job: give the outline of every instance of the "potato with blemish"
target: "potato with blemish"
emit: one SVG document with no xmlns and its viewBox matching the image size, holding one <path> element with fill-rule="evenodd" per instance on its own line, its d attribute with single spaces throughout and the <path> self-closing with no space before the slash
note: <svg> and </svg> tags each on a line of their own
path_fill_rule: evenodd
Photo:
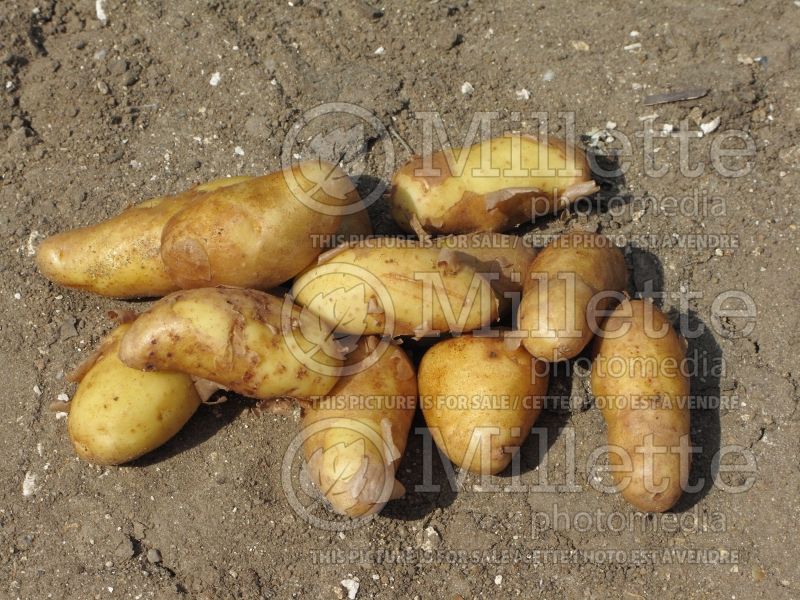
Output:
<svg viewBox="0 0 800 600">
<path fill-rule="evenodd" d="M 282 396 L 307 396 L 327 393 L 336 382 L 342 361 L 340 349 L 329 328 L 315 316 L 286 300 L 259 291 L 230 288 L 202 288 L 176 292 L 158 301 L 135 321 L 123 339 L 119 354 L 123 362 L 133 368 L 145 370 L 177 370 L 215 383 L 225 388 L 250 397 L 264 399 Z"/>
<path fill-rule="evenodd" d="M 415 410 L 417 397 L 417 382 L 413 364 L 399 347 L 374 336 L 362 337 L 356 348 L 347 358 L 345 369 L 353 372 L 343 376 L 326 396 L 312 399 L 309 406 L 305 408 L 302 422 L 305 438 L 303 443 L 308 474 L 336 512 L 353 517 L 365 516 L 379 512 L 388 501 L 403 496 L 405 489 L 394 477 L 404 452 Z"/>
<path fill-rule="evenodd" d="M 451 252 L 421 245 L 417 242 L 396 238 L 372 238 L 366 241 L 341 246 L 321 256 L 317 265 L 304 272 L 295 279 L 291 293 L 296 301 L 318 315 L 338 332 L 354 335 L 424 336 L 436 331 L 470 331 L 487 326 L 498 317 L 498 302 L 487 279 L 481 275 L 465 260 L 461 260 Z"/>
<path fill-rule="evenodd" d="M 556 238 L 536 256 L 530 266 L 518 312 L 518 330 L 525 348 L 535 357 L 552 362 L 572 358 L 581 352 L 599 327 L 598 316 L 620 298 L 627 282 L 627 270 L 622 252 L 604 235 L 575 231 Z"/>
<path fill-rule="evenodd" d="M 495 474 L 506 468 L 529 433 L 541 411 L 548 384 L 549 375 L 545 364 L 532 357 L 511 339 L 463 336 L 446 340 L 435 345 L 425 353 L 419 366 L 418 381 L 422 411 L 433 438 L 439 448 L 458 466 L 476 473 Z"/>
<path fill-rule="evenodd" d="M 394 174 L 390 199 L 392 215 L 400 226 L 421 236 L 434 233 L 446 234 L 485 231 L 504 231 L 541 216 L 554 213 L 580 198 L 591 195 L 599 189 L 593 180 L 585 154 L 572 144 L 551 137 L 543 144 L 533 135 L 510 133 L 461 149 L 439 151 L 427 157 L 415 156 Z"/>
<path fill-rule="evenodd" d="M 691 459 L 689 394 L 690 386 L 685 370 L 686 342 L 675 331 L 662 313 L 650 301 L 626 300 L 617 307 L 603 325 L 603 330 L 595 342 L 595 354 L 591 376 L 591 387 L 596 403 L 600 408 L 607 426 L 610 465 L 615 483 L 625 499 L 639 510 L 650 512 L 664 512 L 676 504 L 687 484 Z"/>
<path fill-rule="evenodd" d="M 431 243 L 438 248 L 454 252 L 460 259 L 470 265 L 479 273 L 486 274 L 501 303 L 502 313 L 509 308 L 514 297 L 519 298 L 519 294 L 522 290 L 525 277 L 536 254 L 536 250 L 527 244 L 522 237 L 497 233 L 483 232 L 479 233 L 445 236 L 432 239 Z"/>
<path fill-rule="evenodd" d="M 351 210 L 354 203 L 362 203 L 349 177 L 335 165 L 321 161 L 307 161 L 262 177 L 255 177 L 220 190 L 213 191 L 175 215 L 165 224 L 161 240 L 161 255 L 169 275 L 182 289 L 223 285 L 261 289 L 268 289 L 289 280 L 312 262 L 323 249 L 326 240 L 340 228 L 343 214 Z M 365 227 L 361 217 L 351 217 L 348 222 L 360 228 Z"/>
<path fill-rule="evenodd" d="M 102 343 L 97 353 L 80 369 L 78 389 L 69 405 L 68 428 L 71 441 L 78 455 L 83 459 L 96 464 L 111 465 L 129 462 L 161 446 L 179 431 L 200 406 L 200 400 L 190 376 L 175 372 L 144 372 L 128 367 L 120 361 L 117 354 L 121 340 L 130 327 L 127 323 L 114 330 Z"/>
</svg>

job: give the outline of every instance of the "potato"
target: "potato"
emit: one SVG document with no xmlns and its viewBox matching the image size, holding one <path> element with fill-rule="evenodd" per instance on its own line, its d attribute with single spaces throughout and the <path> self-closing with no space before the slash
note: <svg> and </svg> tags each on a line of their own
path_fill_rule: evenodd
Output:
<svg viewBox="0 0 800 600">
<path fill-rule="evenodd" d="M 490 282 L 502 303 L 507 308 L 510 303 L 502 300 L 510 300 L 522 291 L 524 279 L 536 254 L 536 250 L 525 243 L 522 237 L 497 233 L 479 233 L 445 236 L 432 239 L 432 244 L 438 248 L 443 248 L 455 252 L 460 260 L 465 261 L 479 273 L 494 274 L 497 278 L 490 278 Z"/>
<path fill-rule="evenodd" d="M 365 516 L 379 512 L 388 501 L 402 496 L 406 490 L 394 477 L 405 449 L 416 406 L 417 384 L 413 364 L 398 346 L 390 343 L 382 352 L 377 337 L 362 337 L 354 352 L 348 356 L 346 367 L 352 367 L 362 362 L 367 366 L 341 378 L 326 397 L 311 399 L 311 405 L 305 409 L 302 426 L 306 436 L 303 444 L 309 475 L 337 513 L 354 517 Z"/>
<path fill-rule="evenodd" d="M 129 368 L 120 361 L 117 355 L 121 339 L 130 327 L 129 323 L 118 327 L 103 341 L 98 352 L 84 368 L 77 391 L 70 404 L 68 431 L 75 450 L 80 457 L 90 462 L 103 465 L 122 464 L 135 459 L 162 445 L 179 431 L 200 406 L 200 400 L 190 377 L 182 373 L 168 372 L 148 373 Z"/>
<path fill-rule="evenodd" d="M 313 315 L 288 302 L 264 292 L 231 288 L 200 288 L 176 292 L 158 301 L 135 321 L 122 341 L 119 354 L 123 362 L 133 368 L 147 370 L 176 370 L 213 382 L 240 394 L 261 399 L 283 396 L 305 396 L 327 393 L 336 382 L 342 361 L 340 349 L 329 328 Z"/>
<path fill-rule="evenodd" d="M 625 499 L 640 511 L 663 512 L 675 505 L 687 485 L 691 458 L 690 443 L 689 381 L 684 369 L 686 342 L 674 330 L 664 316 L 650 301 L 626 300 L 616 308 L 603 326 L 603 332 L 594 343 L 596 352 L 591 375 L 591 386 L 595 401 L 600 407 L 608 429 L 609 461 L 615 483 Z"/>
<path fill-rule="evenodd" d="M 547 144 L 541 144 L 534 136 L 516 133 L 509 133 L 454 152 L 452 166 L 448 161 L 445 151 L 436 152 L 426 159 L 416 156 L 397 171 L 393 178 L 390 199 L 392 215 L 399 225 L 407 231 L 423 235 L 427 233 L 463 233 L 481 231 L 504 231 L 543 215 L 554 213 L 580 198 L 593 194 L 599 189 L 591 177 L 591 172 L 584 153 L 570 144 L 550 137 Z"/>
<path fill-rule="evenodd" d="M 436 331 L 469 331 L 489 325 L 498 316 L 498 302 L 488 281 L 467 264 L 458 260 L 450 253 L 399 238 L 378 237 L 353 244 L 341 246 L 321 256 L 318 264 L 297 277 L 291 292 L 296 301 L 318 315 L 338 332 L 356 335 L 424 336 Z"/>
<path fill-rule="evenodd" d="M 598 328 L 597 317 L 611 306 L 625 288 L 627 281 L 627 271 L 623 255 L 604 235 L 576 231 L 558 237 L 540 252 L 531 264 L 518 313 L 518 328 L 525 348 L 535 357 L 548 361 L 558 361 L 574 357 L 582 351 Z"/>
<path fill-rule="evenodd" d="M 541 412 L 549 378 L 545 364 L 532 357 L 521 347 L 514 347 L 501 337 L 473 337 L 466 336 L 441 341 L 425 353 L 419 367 L 418 381 L 422 411 L 436 445 L 457 465 L 475 473 L 497 474 L 507 467 Z"/>
<path fill-rule="evenodd" d="M 80 289 L 106 296 L 120 298 L 159 297 L 179 289 L 169 275 L 161 259 L 160 248 L 162 231 L 167 222 L 176 214 L 208 193 L 249 179 L 245 176 L 221 179 L 199 185 L 175 196 L 167 196 L 150 199 L 127 209 L 118 215 L 101 223 L 50 236 L 41 243 L 37 250 L 37 262 L 42 275 L 60 285 Z"/>
<path fill-rule="evenodd" d="M 290 279 L 313 261 L 322 250 L 326 239 L 336 232 L 350 204 L 361 201 L 351 181 L 343 171 L 334 165 L 319 161 L 307 161 L 262 177 L 255 177 L 225 188 L 207 193 L 200 200 L 173 216 L 165 225 L 161 240 L 161 255 L 170 277 L 183 289 L 224 285 L 262 289 L 271 288 Z"/>
</svg>

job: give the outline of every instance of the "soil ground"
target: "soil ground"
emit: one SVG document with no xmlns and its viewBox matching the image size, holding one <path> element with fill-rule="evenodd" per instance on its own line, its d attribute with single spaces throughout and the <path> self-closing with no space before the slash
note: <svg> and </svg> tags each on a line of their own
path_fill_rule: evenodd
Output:
<svg viewBox="0 0 800 600">
<path fill-rule="evenodd" d="M 100 3 L 106 23 L 89 0 L 4 1 L 0 9 L 0 232 L 3 238 L 0 286 L 3 405 L 0 427 L 5 459 L 0 462 L 0 596 L 11 598 L 343 597 L 342 579 L 358 581 L 357 598 L 665 598 L 791 598 L 800 596 L 795 525 L 800 515 L 798 376 L 798 225 L 800 173 L 800 5 L 788 0 L 722 0 L 714 2 L 413 1 L 403 3 L 113 0 Z M 632 519 L 633 511 L 621 498 L 594 490 L 585 460 L 605 439 L 605 425 L 589 399 L 585 371 L 555 379 L 550 393 L 571 395 L 573 403 L 544 414 L 546 456 L 532 437 L 521 452 L 523 494 L 487 491 L 469 477 L 457 492 L 449 490 L 441 461 L 432 463 L 437 493 L 423 489 L 424 436 L 414 433 L 400 475 L 409 493 L 363 527 L 343 532 L 314 526 L 293 510 L 281 483 L 282 460 L 298 425 L 292 415 L 253 414 L 242 400 L 202 409 L 182 433 L 147 459 L 123 468 L 95 468 L 75 459 L 64 424 L 47 405 L 75 389 L 64 377 L 110 327 L 107 310 L 143 306 L 58 288 L 36 273 L 34 253 L 40 237 L 100 220 L 137 201 L 225 175 L 257 174 L 276 169 L 293 126 L 313 108 L 333 101 L 358 105 L 376 116 L 390 136 L 369 138 L 365 148 L 345 144 L 348 163 L 363 192 L 386 179 L 393 165 L 422 150 L 424 112 L 437 111 L 453 146 L 462 143 L 475 113 L 494 110 L 493 132 L 535 128 L 534 112 L 549 112 L 552 133 L 569 133 L 558 112 L 574 111 L 576 132 L 601 155 L 610 153 L 601 130 L 622 131 L 631 138 L 630 166 L 623 176 L 607 177 L 592 209 L 535 223 L 531 233 L 554 233 L 576 225 L 627 238 L 632 294 L 652 281 L 670 318 L 705 327 L 689 348 L 710 365 L 693 378 L 693 393 L 736 400 L 693 413 L 693 439 L 702 448 L 692 475 L 706 480 L 673 511 L 678 527 L 663 518 Z M 647 158 L 647 115 L 658 133 L 666 124 L 709 133 L 689 139 L 689 161 L 681 173 L 679 138 L 659 137 Z M 723 158 L 743 176 L 731 177 L 711 162 L 719 148 L 744 144 L 727 134 L 734 129 L 753 142 L 755 156 Z M 703 98 L 652 106 L 642 104 L 649 94 L 700 87 L 709 90 Z M 758 313 L 753 325 L 723 312 L 743 305 L 719 294 L 732 290 L 747 293 Z M 713 482 L 715 453 L 734 448 L 721 462 L 754 460 L 753 473 L 723 473 Z M 379 231 L 394 232 L 381 198 L 371 210 Z M 565 484 L 572 476 L 579 491 L 529 489 L 538 483 Z M 384 560 L 347 554 L 354 549 L 383 551 Z M 672 199 L 695 199 L 676 211 Z M 620 550 L 605 558 L 592 550 Z"/>
</svg>

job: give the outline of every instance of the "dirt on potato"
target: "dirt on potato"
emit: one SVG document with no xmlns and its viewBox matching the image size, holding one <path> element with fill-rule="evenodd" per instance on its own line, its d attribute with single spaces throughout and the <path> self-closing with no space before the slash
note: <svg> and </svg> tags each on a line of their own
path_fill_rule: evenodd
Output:
<svg viewBox="0 0 800 600">
<path fill-rule="evenodd" d="M 3 0 L 0 16 L 0 231 L 5 242 L 0 261 L 0 378 L 4 386 L 0 424 L 0 596 L 10 598 L 474 598 L 797 598 L 800 594 L 795 525 L 800 512 L 798 346 L 800 167 L 800 5 L 789 0 L 725 0 L 691 3 L 424 0 L 405 3 L 220 0 Z M 551 134 L 576 137 L 606 172 L 595 200 L 521 229 L 532 240 L 577 226 L 607 234 L 624 246 L 631 292 L 665 292 L 657 302 L 676 326 L 691 330 L 688 355 L 697 357 L 691 392 L 703 401 L 692 413 L 693 489 L 666 515 L 640 515 L 619 496 L 599 491 L 604 476 L 591 469 L 593 452 L 605 443 L 605 427 L 588 391 L 588 372 L 583 365 L 551 377 L 551 403 L 520 452 L 520 477 L 458 477 L 431 447 L 418 414 L 398 476 L 408 493 L 372 520 L 352 528 L 304 500 L 311 493 L 292 453 L 298 414 L 254 413 L 243 399 L 201 408 L 183 431 L 161 449 L 126 467 L 94 467 L 75 458 L 62 414 L 48 407 L 75 394 L 65 377 L 113 326 L 107 311 L 143 310 L 149 303 L 110 300 L 53 286 L 36 271 L 35 252 L 42 237 L 115 215 L 130 204 L 224 176 L 262 174 L 316 153 L 341 161 L 368 199 L 377 233 L 400 233 L 389 217 L 385 191 L 392 172 L 413 154 L 440 148 L 440 134 L 454 146 L 475 142 L 470 136 L 513 130 L 536 132 L 544 112 Z M 697 88 L 708 92 L 691 100 L 646 106 L 646 96 Z"/>
</svg>

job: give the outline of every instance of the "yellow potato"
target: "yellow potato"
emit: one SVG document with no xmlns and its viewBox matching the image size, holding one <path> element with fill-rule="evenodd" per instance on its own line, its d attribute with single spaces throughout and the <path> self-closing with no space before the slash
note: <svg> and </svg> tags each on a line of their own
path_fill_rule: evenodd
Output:
<svg viewBox="0 0 800 600">
<path fill-rule="evenodd" d="M 420 364 L 418 378 L 420 401 L 425 420 L 437 445 L 456 465 L 476 473 L 495 474 L 506 468 L 527 436 L 541 411 L 549 377 L 545 364 L 532 357 L 520 346 L 515 347 L 503 338 L 475 337 L 464 336 L 441 341 L 425 353 Z"/>
<path fill-rule="evenodd" d="M 394 174 L 390 199 L 392 216 L 405 230 L 423 235 L 427 233 L 463 233 L 481 231 L 504 231 L 543 215 L 554 213 L 580 198 L 591 195 L 599 189 L 594 182 L 584 152 L 561 140 L 551 138 L 544 145 L 531 135 L 509 133 L 454 152 L 452 164 L 443 150 L 426 157 L 414 157 Z"/>
<path fill-rule="evenodd" d="M 623 255 L 605 236 L 583 232 L 572 232 L 558 237 L 540 252 L 531 264 L 518 313 L 518 332 L 526 349 L 537 358 L 548 361 L 558 361 L 574 357 L 582 351 L 598 328 L 597 317 L 611 306 L 625 288 L 627 280 L 627 271 Z"/>
<path fill-rule="evenodd" d="M 306 436 L 303 444 L 309 475 L 337 513 L 354 517 L 378 513 L 388 501 L 402 496 L 405 491 L 401 483 L 394 478 L 405 449 L 416 406 L 417 384 L 413 364 L 399 347 L 393 344 L 382 347 L 378 337 L 362 337 L 354 352 L 347 357 L 346 368 L 365 363 L 354 372 L 341 378 L 327 396 L 313 399 L 310 406 L 305 409 L 302 426 Z"/>
<path fill-rule="evenodd" d="M 80 289 L 106 296 L 119 298 L 158 297 L 179 289 L 169 275 L 162 261 L 160 251 L 162 229 L 173 216 L 202 197 L 208 192 L 238 183 L 249 178 L 235 177 L 208 182 L 177 195 L 150 199 L 127 209 L 118 215 L 101 223 L 50 236 L 41 243 L 37 250 L 37 262 L 42 275 L 60 285 Z"/>
<path fill-rule="evenodd" d="M 319 263 L 296 278 L 291 292 L 296 301 L 318 315 L 339 332 L 357 335 L 417 336 L 422 337 L 436 331 L 469 331 L 489 325 L 498 316 L 498 302 L 488 281 L 467 264 L 446 251 L 422 246 L 418 243 L 398 238 L 372 238 L 362 242 L 341 246 L 320 257 Z"/>
<path fill-rule="evenodd" d="M 343 171 L 334 165 L 319 161 L 309 161 L 260 177 L 251 178 L 220 190 L 213 190 L 171 218 L 164 228 L 161 240 L 161 256 L 171 278 L 182 288 L 193 288 L 226 285 L 250 288 L 267 289 L 287 281 L 311 263 L 323 249 L 326 239 L 336 232 L 351 204 L 361 202 L 351 181 Z"/>
<path fill-rule="evenodd" d="M 135 459 L 162 445 L 178 432 L 195 412 L 201 402 L 190 377 L 180 372 L 158 372 L 148 373 L 129 368 L 120 361 L 117 355 L 121 339 L 131 326 L 127 324 L 118 327 L 104 340 L 98 352 L 84 368 L 77 391 L 70 404 L 67 429 L 78 456 L 90 462 L 105 465 L 121 464 Z"/>
<path fill-rule="evenodd" d="M 327 393 L 336 382 L 342 361 L 340 349 L 329 328 L 313 315 L 288 302 L 264 292 L 231 288 L 201 288 L 176 292 L 157 302 L 137 319 L 123 339 L 120 349 L 120 359 L 130 367 L 146 370 L 177 370 L 218 384 L 237 393 L 261 399 L 283 396 L 305 396 Z"/>
<path fill-rule="evenodd" d="M 674 330 L 664 316 L 650 301 L 626 301 L 618 306 L 604 324 L 603 333 L 595 342 L 596 354 L 592 368 L 591 385 L 596 404 L 600 407 L 608 429 L 609 461 L 615 483 L 625 499 L 639 510 L 650 512 L 664 512 L 676 504 L 687 484 L 691 459 L 689 395 L 690 387 L 684 364 L 687 343 Z"/>
</svg>

